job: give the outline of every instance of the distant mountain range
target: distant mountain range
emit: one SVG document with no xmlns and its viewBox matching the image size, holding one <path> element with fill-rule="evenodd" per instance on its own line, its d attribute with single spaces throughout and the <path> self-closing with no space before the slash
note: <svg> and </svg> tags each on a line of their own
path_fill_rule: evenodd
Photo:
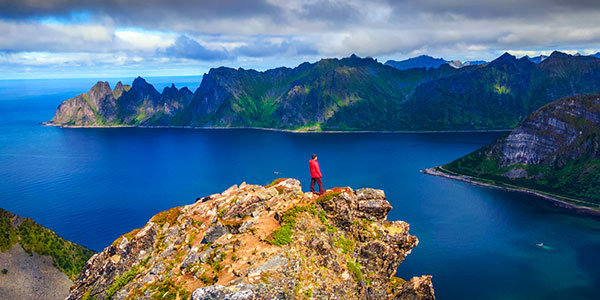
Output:
<svg viewBox="0 0 600 300">
<path fill-rule="evenodd" d="M 428 69 L 433 68 L 437 68 L 444 64 L 448 64 L 453 67 L 457 68 L 461 68 L 467 66 L 471 66 L 483 64 L 487 62 L 482 60 L 461 62 L 460 60 L 449 61 L 442 58 L 435 58 L 430 56 L 424 55 L 400 61 L 390 60 L 386 61 L 385 64 L 393 67 L 400 70 L 406 70 L 414 68 L 424 68 Z"/>
<path fill-rule="evenodd" d="M 453 178 L 489 184 L 496 186 L 537 191 L 573 205 L 591 208 L 600 214 L 600 95 L 580 95 L 559 100 L 544 106 L 532 114 L 509 134 L 500 138 L 495 142 L 438 169 L 447 176 L 459 175 Z"/>
<path fill-rule="evenodd" d="M 98 82 L 89 92 L 67 100 L 60 105 L 54 117 L 48 124 L 62 126 L 180 126 L 203 127 L 256 127 L 298 130 L 403 130 L 412 131 L 435 130 L 480 130 L 513 128 L 529 114 L 545 104 L 565 96 L 600 92 L 600 59 L 586 56 L 572 56 L 557 52 L 537 64 L 526 58 L 517 58 L 507 53 L 488 63 L 457 68 L 444 64 L 437 67 L 400 70 L 380 63 L 371 58 L 361 58 L 355 55 L 341 59 L 323 59 L 314 63 L 304 63 L 295 68 L 277 68 L 262 72 L 222 67 L 213 69 L 204 75 L 199 87 L 193 93 L 186 88 L 167 87 L 160 93 L 142 78 L 136 78 L 131 86 L 118 83 L 112 91 L 107 82 Z"/>
<path fill-rule="evenodd" d="M 424 55 L 400 61 L 390 60 L 386 61 L 385 64 L 393 67 L 400 70 L 405 70 L 415 68 L 424 68 L 428 69 L 433 68 L 437 68 L 440 66 L 449 62 L 441 58 L 435 58 L 430 56 Z"/>
<path fill-rule="evenodd" d="M 530 60 L 530 61 L 535 63 L 538 64 L 542 62 L 543 61 L 549 57 L 544 55 L 540 55 L 533 57 L 526 56 L 524 57 Z"/>
</svg>

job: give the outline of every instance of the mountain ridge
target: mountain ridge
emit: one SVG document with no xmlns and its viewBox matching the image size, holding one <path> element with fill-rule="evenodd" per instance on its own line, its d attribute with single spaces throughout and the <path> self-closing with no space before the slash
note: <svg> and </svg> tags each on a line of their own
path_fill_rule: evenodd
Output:
<svg viewBox="0 0 600 300">
<path fill-rule="evenodd" d="M 399 70 L 370 58 L 361 58 L 355 55 L 340 59 L 323 59 L 314 63 L 304 63 L 294 68 L 283 67 L 260 72 L 259 71 L 221 67 L 212 69 L 204 75 L 199 87 L 192 94 L 189 89 L 172 87 L 161 94 L 141 78 L 134 79 L 133 88 L 121 84 L 118 92 L 111 93 L 105 87 L 97 88 L 107 96 L 98 101 L 91 91 L 63 102 L 48 125 L 67 126 L 167 126 L 190 127 L 253 127 L 308 131 L 417 131 L 440 130 L 483 130 L 512 128 L 537 108 L 561 97 L 578 94 L 600 92 L 600 59 L 583 56 L 571 56 L 557 52 L 537 65 L 525 57 L 519 59 L 507 53 L 488 63 L 456 69 L 444 63 L 437 68 Z"/>
</svg>

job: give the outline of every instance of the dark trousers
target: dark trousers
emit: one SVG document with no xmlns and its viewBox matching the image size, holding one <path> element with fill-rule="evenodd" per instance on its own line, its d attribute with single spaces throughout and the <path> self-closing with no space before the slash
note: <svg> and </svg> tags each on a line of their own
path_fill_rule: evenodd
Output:
<svg viewBox="0 0 600 300">
<path fill-rule="evenodd" d="M 319 193 L 323 193 L 324 192 L 321 178 L 311 178 L 310 191 L 314 193 L 315 192 L 314 188 L 315 184 L 315 182 L 318 184 L 319 188 Z"/>
</svg>

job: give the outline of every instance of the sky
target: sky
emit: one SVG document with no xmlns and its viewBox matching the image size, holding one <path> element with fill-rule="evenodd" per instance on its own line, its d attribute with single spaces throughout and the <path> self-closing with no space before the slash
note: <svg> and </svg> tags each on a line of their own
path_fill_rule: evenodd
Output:
<svg viewBox="0 0 600 300">
<path fill-rule="evenodd" d="M 506 51 L 516 56 L 550 54 L 554 49 L 571 53 L 592 54 L 600 51 L 600 1 L 596 0 L 377 0 L 366 1 L 350 0 L 239 0 L 167 0 L 85 0 L 0 0 L 0 79 L 21 78 L 52 78 L 201 75 L 213 67 L 225 66 L 263 70 L 280 66 L 294 67 L 305 61 L 313 62 L 326 57 L 345 57 L 354 53 L 360 56 L 371 56 L 383 62 L 389 59 L 400 60 L 425 54 L 450 60 L 492 60 Z"/>
</svg>

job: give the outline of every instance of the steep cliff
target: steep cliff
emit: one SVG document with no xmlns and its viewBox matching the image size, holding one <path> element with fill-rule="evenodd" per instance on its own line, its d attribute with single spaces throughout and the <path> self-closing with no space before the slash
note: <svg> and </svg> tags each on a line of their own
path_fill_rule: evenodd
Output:
<svg viewBox="0 0 600 300">
<path fill-rule="evenodd" d="M 73 279 L 78 275 L 80 271 L 94 252 L 86 248 L 63 239 L 50 230 L 36 223 L 30 219 L 17 216 L 0 208 L 0 299 L 64 299 L 68 294 Z"/>
<path fill-rule="evenodd" d="M 431 276 L 416 277 L 407 282 L 394 276 L 398 266 L 418 242 L 416 237 L 409 235 L 407 223 L 400 221 L 387 221 L 386 216 L 391 207 L 382 190 L 365 189 L 335 188 L 320 196 L 302 192 L 299 181 L 292 179 L 280 179 L 267 186 L 247 185 L 234 186 L 221 193 L 197 199 L 196 203 L 171 209 L 156 215 L 143 227 L 122 236 L 102 252 L 92 257 L 77 279 L 68 299 L 235 299 L 434 299 Z"/>
<path fill-rule="evenodd" d="M 600 95 L 587 95 L 564 98 L 551 103 L 534 112 L 521 124 L 506 136 L 487 146 L 444 166 L 443 170 L 502 185 L 506 184 L 546 192 L 557 196 L 561 199 L 574 204 L 599 209 L 600 205 Z"/>
<path fill-rule="evenodd" d="M 262 72 L 221 67 L 213 69 L 204 75 L 199 87 L 193 94 L 186 88 L 178 90 L 173 86 L 159 93 L 141 78 L 135 80 L 131 88 L 120 85 L 112 94 L 107 83 L 100 82 L 87 93 L 65 101 L 58 109 L 56 115 L 48 124 L 68 126 L 112 126 L 116 125 L 141 126 L 245 127 L 256 127 L 298 130 L 447 130 L 500 129 L 512 128 L 539 107 L 561 97 L 587 93 L 600 93 L 600 58 L 577 56 L 556 52 L 538 65 L 525 58 L 518 59 L 506 53 L 488 64 L 466 66 L 458 69 L 445 64 L 435 68 L 416 68 L 401 70 L 382 64 L 371 58 L 360 58 L 354 55 L 343 59 L 323 59 L 314 63 L 304 63 L 295 68 L 277 68 Z"/>
<path fill-rule="evenodd" d="M 158 125 L 168 126 L 191 101 L 193 93 L 186 88 L 177 89 L 174 85 L 167 87 L 160 93 L 143 79 L 138 76 L 131 86 L 118 82 L 113 91 L 107 82 L 98 81 L 88 92 L 67 100 L 60 104 L 54 117 L 47 124 L 71 126 L 107 126 L 130 125 Z"/>
</svg>

